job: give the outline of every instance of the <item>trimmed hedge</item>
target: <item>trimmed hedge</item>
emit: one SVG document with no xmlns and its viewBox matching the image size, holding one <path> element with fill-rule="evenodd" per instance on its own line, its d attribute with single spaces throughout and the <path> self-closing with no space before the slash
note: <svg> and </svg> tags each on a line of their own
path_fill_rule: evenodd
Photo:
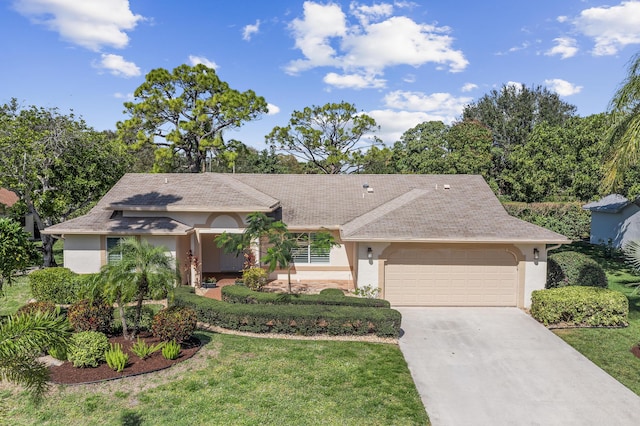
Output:
<svg viewBox="0 0 640 426">
<path fill-rule="evenodd" d="M 40 301 L 47 301 L 59 304 L 70 304 L 77 300 L 76 294 L 77 274 L 67 268 L 57 267 L 53 268 L 47 268 L 34 271 L 28 275 L 31 290 L 33 297 Z"/>
<path fill-rule="evenodd" d="M 318 305 L 274 305 L 227 303 L 195 295 L 192 287 L 180 287 L 175 290 L 174 305 L 190 307 L 196 311 L 199 321 L 229 329 L 259 333 L 276 333 L 306 335 L 326 334 L 333 335 L 359 335 L 374 334 L 381 337 L 398 337 L 400 332 L 401 315 L 397 310 L 379 308 L 363 307 Z"/>
<path fill-rule="evenodd" d="M 564 287 L 552 289 L 532 291 L 531 315 L 537 320 L 546 325 L 560 324 L 568 326 L 586 326 L 591 327 L 624 326 L 628 325 L 629 302 L 625 295 L 619 292 L 603 288 L 587 287 Z"/>
<path fill-rule="evenodd" d="M 604 270 L 595 260 L 584 254 L 573 251 L 566 251 L 550 255 L 547 262 L 547 279 L 545 287 L 548 289 L 552 288 L 568 286 L 586 286 L 606 288 L 608 283 Z"/>
<path fill-rule="evenodd" d="M 54 267 L 34 271 L 28 275 L 31 290 L 33 297 L 40 301 L 47 301 L 58 304 L 70 304 L 88 297 L 94 276 L 98 274 L 78 274 L 67 268 L 59 267 Z"/>
<path fill-rule="evenodd" d="M 295 295 L 284 293 L 270 293 L 253 291 L 245 286 L 232 285 L 222 287 L 222 299 L 228 303 L 245 304 L 296 305 L 323 305 L 344 306 L 363 307 L 390 308 L 390 303 L 382 299 L 373 299 L 354 297 L 347 297 L 339 290 L 342 294 L 338 295 L 329 293 L 314 295 Z"/>
</svg>

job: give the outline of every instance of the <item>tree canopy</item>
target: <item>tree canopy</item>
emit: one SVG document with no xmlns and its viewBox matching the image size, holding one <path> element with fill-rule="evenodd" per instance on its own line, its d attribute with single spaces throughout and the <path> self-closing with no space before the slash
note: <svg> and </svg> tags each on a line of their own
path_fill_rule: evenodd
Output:
<svg viewBox="0 0 640 426">
<path fill-rule="evenodd" d="M 26 233 L 18 222 L 8 218 L 0 218 L 0 297 L 1 297 L 4 283 L 12 284 L 12 278 L 16 272 L 29 266 L 35 256 L 35 246 L 30 240 L 30 235 Z"/>
<path fill-rule="evenodd" d="M 139 149 L 155 149 L 155 160 L 154 171 L 169 171 L 204 172 L 207 156 L 216 156 L 226 148 L 222 133 L 226 130 L 237 128 L 246 122 L 257 118 L 268 110 L 266 101 L 251 90 L 241 92 L 232 88 L 218 77 L 215 70 L 202 64 L 191 66 L 184 64 L 170 71 L 162 68 L 154 69 L 147 74 L 144 82 L 134 92 L 135 100 L 124 104 L 127 112 L 131 117 L 125 121 L 118 123 L 118 131 L 121 138 Z"/>
<path fill-rule="evenodd" d="M 22 109 L 18 105 L 15 99 L 0 108 L 0 185 L 16 193 L 32 215 L 39 230 L 67 219 L 85 210 L 102 196 L 127 170 L 129 158 L 124 147 L 105 133 L 95 131 L 72 114 L 62 115 L 55 109 L 47 109 L 34 106 Z M 56 266 L 52 253 L 53 237 L 42 234 L 44 266 Z"/>
<path fill-rule="evenodd" d="M 356 170 L 362 158 L 359 151 L 360 143 L 365 135 L 375 132 L 378 128 L 374 119 L 363 113 L 359 113 L 354 105 L 346 102 L 330 103 L 320 106 L 305 107 L 302 111 L 293 111 L 288 125 L 284 127 L 276 126 L 266 138 L 266 142 L 275 149 L 291 154 L 307 163 L 309 172 L 316 173 L 337 174 Z M 379 143 L 378 139 L 373 138 L 369 145 Z"/>
</svg>

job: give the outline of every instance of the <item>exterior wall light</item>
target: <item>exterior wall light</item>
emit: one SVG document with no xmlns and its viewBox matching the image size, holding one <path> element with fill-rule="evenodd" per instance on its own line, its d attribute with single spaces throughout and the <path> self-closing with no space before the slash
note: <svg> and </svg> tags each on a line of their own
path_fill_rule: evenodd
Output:
<svg viewBox="0 0 640 426">
<path fill-rule="evenodd" d="M 372 260 L 373 256 L 372 249 L 373 248 L 369 247 L 367 249 L 367 258 L 370 260 Z"/>
<path fill-rule="evenodd" d="M 534 260 L 539 260 L 539 250 L 538 248 L 534 248 L 533 251 L 533 256 Z"/>
</svg>

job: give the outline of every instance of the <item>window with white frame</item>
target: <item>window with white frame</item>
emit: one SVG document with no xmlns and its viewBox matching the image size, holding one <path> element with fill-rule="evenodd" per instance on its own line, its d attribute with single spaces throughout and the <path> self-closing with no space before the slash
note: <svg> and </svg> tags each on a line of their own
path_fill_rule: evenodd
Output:
<svg viewBox="0 0 640 426">
<path fill-rule="evenodd" d="M 292 257 L 294 264 L 326 264 L 330 263 L 330 249 L 324 249 L 314 248 L 310 245 L 316 238 L 316 233 L 298 233 L 293 235 L 299 240 L 299 247 L 293 250 Z"/>
<path fill-rule="evenodd" d="M 107 264 L 119 262 L 122 258 L 122 252 L 119 248 L 119 243 L 124 238 L 120 237 L 106 237 L 107 260 Z"/>
</svg>

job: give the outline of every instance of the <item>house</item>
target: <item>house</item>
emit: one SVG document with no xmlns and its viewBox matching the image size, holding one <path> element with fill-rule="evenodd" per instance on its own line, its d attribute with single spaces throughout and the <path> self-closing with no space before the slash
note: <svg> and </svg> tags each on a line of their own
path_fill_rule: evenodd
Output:
<svg viewBox="0 0 640 426">
<path fill-rule="evenodd" d="M 13 207 L 19 200 L 19 196 L 14 192 L 4 188 L 0 188 L 0 217 L 6 216 L 9 208 Z M 33 215 L 29 213 L 21 217 L 20 221 L 23 228 L 31 237 L 32 239 L 39 238 L 39 232 L 34 222 Z"/>
<path fill-rule="evenodd" d="M 136 236 L 167 247 L 181 265 L 188 264 L 186 253 L 190 252 L 202 262 L 197 275 L 240 270 L 243 260 L 219 250 L 213 239 L 224 232 L 242 232 L 247 214 L 260 211 L 282 220 L 292 232 L 314 232 L 325 230 L 332 233 L 340 245 L 325 253 L 303 248 L 296 258 L 292 281 L 329 281 L 355 287 L 373 286 L 381 288 L 381 296 L 396 305 L 520 306 L 529 307 L 531 291 L 544 288 L 546 277 L 546 257 L 549 246 L 571 242 L 566 237 L 510 216 L 481 176 L 463 175 L 281 175 L 204 173 L 200 174 L 127 174 L 108 192 L 88 214 L 47 228 L 44 232 L 64 236 L 64 265 L 79 273 L 94 273 L 108 261 L 108 250 L 124 236 Z M 286 280 L 286 271 L 275 271 L 270 278 Z"/>
<path fill-rule="evenodd" d="M 635 240 L 640 240 L 640 199 L 630 200 L 619 194 L 610 194 L 599 200 L 584 205 L 583 209 L 591 211 L 591 221 L 590 242 L 593 244 L 601 244 L 608 245 L 614 248 L 621 248 L 630 241 Z"/>
</svg>

